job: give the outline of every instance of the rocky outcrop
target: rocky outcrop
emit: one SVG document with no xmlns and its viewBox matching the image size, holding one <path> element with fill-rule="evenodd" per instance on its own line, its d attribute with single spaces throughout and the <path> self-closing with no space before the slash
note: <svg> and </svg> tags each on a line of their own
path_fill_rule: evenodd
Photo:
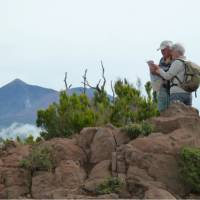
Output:
<svg viewBox="0 0 200 200">
<path fill-rule="evenodd" d="M 198 110 L 197 110 L 194 108 L 192 108 L 180 103 L 176 103 L 171 105 L 170 106 L 165 112 L 161 113 L 161 116 L 156 118 L 153 118 L 149 121 L 154 124 L 157 132 L 168 133 L 169 133 L 177 129 L 189 127 L 187 128 L 198 128 L 195 126 L 200 126 L 198 123 L 199 121 L 199 115 Z"/>
<path fill-rule="evenodd" d="M 141 137 L 131 141 L 125 133 L 111 125 L 103 127 L 85 128 L 77 135 L 72 139 L 57 138 L 47 141 L 42 142 L 37 146 L 44 147 L 48 147 L 53 151 L 55 159 L 55 169 L 51 171 L 45 170 L 36 170 L 32 172 L 21 167 L 20 160 L 30 154 L 32 148 L 27 145 L 12 144 L 0 150 L 0 198 L 52 198 L 56 199 L 69 198 L 106 198 L 122 198 L 171 199 L 189 197 L 193 196 L 180 179 L 178 165 L 178 157 L 180 149 L 184 146 L 191 146 L 200 147 L 200 119 L 198 113 L 195 109 L 179 104 L 174 104 L 169 107 L 169 109 L 156 118 L 152 118 L 150 121 L 155 127 L 156 131 L 147 137 Z M 118 177 L 123 184 L 119 192 L 105 195 L 96 195 L 97 186 L 111 176 Z"/>
</svg>

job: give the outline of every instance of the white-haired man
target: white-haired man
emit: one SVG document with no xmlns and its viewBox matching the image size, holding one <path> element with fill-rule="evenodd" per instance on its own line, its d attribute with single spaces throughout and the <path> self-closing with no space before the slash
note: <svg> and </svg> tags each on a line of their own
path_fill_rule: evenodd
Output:
<svg viewBox="0 0 200 200">
<path fill-rule="evenodd" d="M 156 92 L 156 97 L 158 105 L 158 109 L 160 112 L 165 110 L 169 105 L 170 101 L 170 82 L 164 79 L 163 80 L 157 76 L 157 78 L 155 77 L 155 79 L 159 79 L 158 78 L 161 79 L 161 85 L 159 89 L 160 90 Z M 167 72 L 169 69 L 172 61 L 171 52 L 171 48 L 173 44 L 171 41 L 166 40 L 162 42 L 161 42 L 160 46 L 157 50 L 159 51 L 160 49 L 162 56 L 162 58 L 161 58 L 158 66 L 164 71 Z M 154 67 L 154 65 L 153 61 L 149 61 L 150 70 L 153 71 Z M 151 66 L 153 67 L 151 70 Z"/>
<path fill-rule="evenodd" d="M 182 44 L 177 43 L 172 46 L 172 50 L 171 53 L 173 61 L 171 65 L 171 66 L 167 72 L 163 70 L 158 66 L 154 65 L 154 73 L 161 76 L 162 77 L 166 80 L 170 80 L 170 102 L 176 102 L 178 101 L 190 106 L 192 105 L 192 94 L 186 91 L 181 87 L 181 83 L 184 81 L 185 75 L 185 65 L 184 60 L 186 60 L 185 53 L 185 49 Z"/>
</svg>

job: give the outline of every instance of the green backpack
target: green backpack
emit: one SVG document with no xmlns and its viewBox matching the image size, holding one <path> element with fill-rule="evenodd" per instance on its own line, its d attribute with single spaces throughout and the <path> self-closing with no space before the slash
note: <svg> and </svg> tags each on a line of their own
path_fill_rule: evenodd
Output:
<svg viewBox="0 0 200 200">
<path fill-rule="evenodd" d="M 192 92 L 196 92 L 200 84 L 200 66 L 199 66 L 196 64 L 190 61 L 179 59 L 176 59 L 181 61 L 184 62 L 185 66 L 185 73 L 183 82 L 178 81 L 180 82 L 180 87 L 186 91 L 191 93 Z"/>
</svg>

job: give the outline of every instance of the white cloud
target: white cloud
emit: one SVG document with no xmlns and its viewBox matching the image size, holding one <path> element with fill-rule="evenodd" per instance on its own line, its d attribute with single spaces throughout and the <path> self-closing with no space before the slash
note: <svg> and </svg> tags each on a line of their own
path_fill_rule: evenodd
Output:
<svg viewBox="0 0 200 200">
<path fill-rule="evenodd" d="M 0 138 L 5 139 L 16 139 L 17 135 L 18 136 L 23 139 L 24 138 L 29 137 L 27 136 L 31 135 L 35 138 L 39 137 L 40 136 L 40 132 L 41 130 L 35 126 L 30 124 L 25 124 L 13 123 L 12 125 L 6 128 L 4 128 L 0 129 Z"/>
</svg>

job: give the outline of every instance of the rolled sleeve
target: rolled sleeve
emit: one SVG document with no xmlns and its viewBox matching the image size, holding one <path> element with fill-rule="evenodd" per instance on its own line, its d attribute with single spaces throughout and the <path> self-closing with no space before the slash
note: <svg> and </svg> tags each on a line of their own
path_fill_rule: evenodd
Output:
<svg viewBox="0 0 200 200">
<path fill-rule="evenodd" d="M 164 70 L 160 69 L 160 76 L 164 78 L 166 80 L 170 80 L 178 74 L 182 69 L 183 65 L 181 61 L 177 60 L 173 62 L 169 70 L 166 72 Z"/>
</svg>

